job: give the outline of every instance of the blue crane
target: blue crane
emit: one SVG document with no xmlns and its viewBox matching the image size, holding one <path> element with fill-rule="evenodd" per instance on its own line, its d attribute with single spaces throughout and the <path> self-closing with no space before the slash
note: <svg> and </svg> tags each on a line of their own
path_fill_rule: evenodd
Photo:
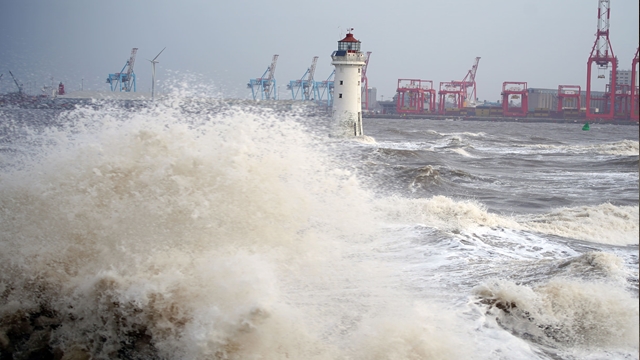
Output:
<svg viewBox="0 0 640 360">
<path fill-rule="evenodd" d="M 293 100 L 297 100 L 299 95 L 301 95 L 301 100 L 313 100 L 317 91 L 315 88 L 314 75 L 317 62 L 319 56 L 313 57 L 311 66 L 310 66 L 299 80 L 291 80 L 287 88 L 291 91 Z"/>
<path fill-rule="evenodd" d="M 106 82 L 110 84 L 111 88 L 111 91 L 116 91 L 116 90 L 128 92 L 132 91 L 136 92 L 136 77 L 133 71 L 135 60 L 136 55 L 138 48 L 133 48 L 131 54 L 130 58 L 125 64 L 121 71 L 117 73 L 113 74 L 109 74 Z"/>
<path fill-rule="evenodd" d="M 277 60 L 279 55 L 274 55 L 270 66 L 266 70 L 260 78 L 250 79 L 250 81 L 247 85 L 252 91 L 253 100 L 257 100 L 259 95 L 261 100 L 277 100 L 277 88 L 275 76 L 275 72 Z"/>
<path fill-rule="evenodd" d="M 335 68 L 327 79 L 323 81 L 316 81 L 314 85 L 315 94 L 314 97 L 316 101 L 321 102 L 325 101 L 325 94 L 326 96 L 326 106 L 331 107 L 333 103 L 334 81 L 333 79 L 335 75 Z"/>
</svg>

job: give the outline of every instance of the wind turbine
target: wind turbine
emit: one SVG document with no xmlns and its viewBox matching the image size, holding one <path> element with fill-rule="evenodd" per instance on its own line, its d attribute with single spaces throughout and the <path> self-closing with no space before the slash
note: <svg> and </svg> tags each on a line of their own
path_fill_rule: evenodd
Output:
<svg viewBox="0 0 640 360">
<path fill-rule="evenodd" d="M 166 48 L 165 46 L 153 59 L 154 60 L 147 60 L 150 61 L 152 64 L 152 81 L 151 94 L 152 100 L 154 99 L 154 95 L 155 79 L 155 65 L 160 61 L 155 61 Z"/>
</svg>

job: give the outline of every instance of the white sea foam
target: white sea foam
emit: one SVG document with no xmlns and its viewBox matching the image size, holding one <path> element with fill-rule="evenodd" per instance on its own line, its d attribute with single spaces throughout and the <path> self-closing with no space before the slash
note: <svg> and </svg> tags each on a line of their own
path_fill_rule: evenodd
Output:
<svg viewBox="0 0 640 360">
<path fill-rule="evenodd" d="M 585 282 L 558 278 L 534 287 L 519 285 L 509 281 L 499 280 L 478 286 L 474 291 L 486 303 L 490 305 L 489 312 L 498 317 L 502 326 L 515 333 L 526 334 L 541 343 L 561 343 L 581 347 L 600 347 L 637 349 L 639 332 L 638 322 L 639 318 L 638 301 L 622 289 L 606 283 L 594 282 Z"/>
<path fill-rule="evenodd" d="M 631 140 L 622 140 L 616 142 L 596 144 L 586 145 L 550 145 L 546 144 L 526 145 L 524 146 L 534 149 L 542 149 L 551 152 L 561 152 L 584 153 L 590 153 L 607 155 L 630 156 L 639 156 L 639 142 Z"/>
<path fill-rule="evenodd" d="M 536 216 L 523 222 L 530 229 L 539 232 L 588 241 L 616 245 L 638 244 L 639 220 L 639 206 L 617 206 L 606 203 L 600 205 L 558 209 L 551 213 Z"/>
<path fill-rule="evenodd" d="M 501 227 L 517 230 L 526 230 L 604 244 L 621 245 L 638 244 L 639 206 L 616 206 L 607 203 L 595 206 L 587 206 L 559 209 L 547 214 L 520 216 L 512 216 L 490 213 L 483 204 L 469 200 L 456 200 L 443 196 L 435 196 L 428 199 L 395 199 L 388 203 L 399 202 L 388 211 L 395 216 L 401 215 L 404 221 L 413 221 L 449 231 L 469 230 L 478 226 Z"/>
<path fill-rule="evenodd" d="M 393 198 L 385 199 L 380 206 L 387 212 L 389 221 L 394 219 L 407 223 L 419 223 L 438 228 L 447 231 L 456 231 L 472 229 L 481 226 L 497 226 L 515 229 L 524 228 L 514 220 L 508 217 L 488 212 L 486 207 L 478 202 L 470 200 L 465 200 L 457 201 L 445 196 L 435 196 L 427 199 L 409 199 Z"/>
<path fill-rule="evenodd" d="M 425 199 L 375 198 L 334 151 L 367 147 L 352 141 L 336 143 L 302 126 L 295 117 L 230 108 L 212 115 L 198 107 L 198 101 L 174 98 L 153 108 L 131 112 L 114 109 L 82 109 L 67 115 L 68 127 L 29 134 L 19 153 L 6 157 L 0 184 L 0 357 L 13 346 L 22 356 L 50 335 L 51 345 L 69 358 L 300 359 L 546 359 L 527 341 L 489 324 L 497 318 L 513 333 L 532 321 L 500 312 L 482 303 L 466 304 L 470 289 L 485 274 L 519 275 L 510 261 L 536 261 L 554 264 L 549 258 L 566 259 L 561 275 L 593 271 L 618 279 L 626 276 L 618 257 L 600 252 L 580 256 L 570 248 L 547 241 L 542 234 L 558 230 L 533 228 L 542 224 L 539 218 L 519 218 L 491 213 L 479 202 L 437 196 Z M 637 310 L 623 286 L 559 279 L 528 286 L 492 282 L 477 294 L 495 304 L 504 298 L 536 313 L 537 324 L 563 325 L 559 335 L 546 336 L 569 349 L 586 344 L 582 338 L 605 347 L 638 347 L 629 337 L 638 331 L 622 313 L 637 321 Z M 562 236 L 580 238 L 579 226 Z M 613 322 L 607 316 L 622 322 L 622 328 L 609 329 Z M 592 302 L 586 295 L 593 291 L 601 291 Z M 424 167 L 424 176 L 433 176 L 432 168 Z M 620 221 L 637 222 L 637 215 Z M 579 322 L 595 326 L 583 330 Z M 505 268 L 493 268 L 494 260 Z"/>
<path fill-rule="evenodd" d="M 370 196 L 351 173 L 336 165 L 321 143 L 291 119 L 233 109 L 214 115 L 183 111 L 184 103 L 175 98 L 167 105 L 141 112 L 80 110 L 68 116 L 73 123 L 63 130 L 51 129 L 30 143 L 40 143 L 38 156 L 22 158 L 22 166 L 4 172 L 0 178 L 0 306 L 2 347 L 36 347 L 37 338 L 49 336 L 54 347 L 68 356 L 104 359 L 117 357 L 208 359 L 286 358 L 307 359 L 468 358 L 474 345 L 461 346 L 469 330 L 456 326 L 455 315 L 442 308 L 426 311 L 393 289 L 384 266 L 359 259 L 358 251 L 376 232 L 378 217 L 370 206 Z M 43 332 L 24 333 L 30 339 L 26 346 L 11 334 L 28 321 L 38 322 Z"/>
<path fill-rule="evenodd" d="M 459 154 L 465 157 L 474 157 L 468 153 L 468 152 L 461 148 L 454 148 L 449 150 L 451 150 L 451 151 Z"/>
</svg>

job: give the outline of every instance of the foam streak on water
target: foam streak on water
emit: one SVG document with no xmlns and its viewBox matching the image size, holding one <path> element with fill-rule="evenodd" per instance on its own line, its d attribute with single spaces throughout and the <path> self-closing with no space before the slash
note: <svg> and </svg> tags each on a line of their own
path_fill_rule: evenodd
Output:
<svg viewBox="0 0 640 360">
<path fill-rule="evenodd" d="M 222 106 L 216 103 L 188 101 L 178 97 L 156 106 L 132 111 L 111 107 L 87 108 L 48 117 L 38 112 L 0 115 L 13 129 L 4 128 L 0 184 L 0 358 L 111 359 L 535 359 L 637 358 L 638 348 L 638 295 L 637 248 L 638 208 L 614 201 L 504 214 L 482 202 L 482 191 L 509 179 L 463 164 L 488 158 L 490 130 L 426 130 L 417 137 L 407 128 L 395 139 L 385 138 L 384 124 L 368 124 L 372 137 L 347 141 L 328 138 L 322 119 Z M 611 147 L 633 148 L 633 141 L 605 145 L 607 156 L 630 156 L 613 151 Z M 464 187 L 481 189 L 464 197 Z M 422 138 L 424 134 L 440 139 L 433 143 Z"/>
</svg>

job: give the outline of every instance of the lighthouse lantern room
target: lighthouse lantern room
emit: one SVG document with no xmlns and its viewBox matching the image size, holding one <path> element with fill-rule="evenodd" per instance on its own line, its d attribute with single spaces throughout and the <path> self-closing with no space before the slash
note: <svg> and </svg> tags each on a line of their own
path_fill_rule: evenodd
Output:
<svg viewBox="0 0 640 360">
<path fill-rule="evenodd" d="M 338 41 L 338 50 L 334 51 L 332 55 L 332 63 L 335 67 L 333 104 L 333 117 L 336 128 L 337 135 L 346 136 L 359 136 L 363 135 L 361 100 L 361 83 L 362 69 L 365 64 L 365 56 L 360 50 L 361 46 L 361 42 L 354 38 L 352 33 L 353 29 L 349 29 L 347 34 L 344 39 Z"/>
</svg>

